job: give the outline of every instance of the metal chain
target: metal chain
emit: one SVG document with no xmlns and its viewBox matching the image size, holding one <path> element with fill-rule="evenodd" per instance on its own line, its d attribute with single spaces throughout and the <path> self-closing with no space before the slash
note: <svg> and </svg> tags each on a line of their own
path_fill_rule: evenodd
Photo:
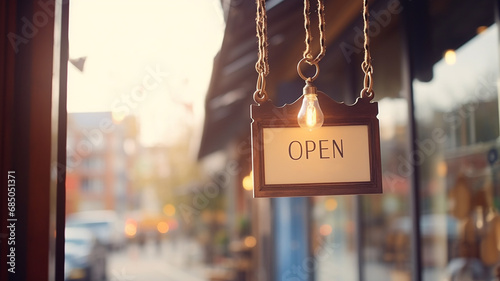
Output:
<svg viewBox="0 0 500 281">
<path fill-rule="evenodd" d="M 317 76 L 319 72 L 318 62 L 324 57 L 326 52 L 325 31 L 325 16 L 323 0 L 317 0 L 318 10 L 318 23 L 320 42 L 320 51 L 317 56 L 313 58 L 310 45 L 312 38 L 310 27 L 310 9 L 309 0 L 304 0 L 304 26 L 306 33 L 305 40 L 306 48 L 303 54 L 303 58 L 299 63 L 297 68 L 300 76 L 305 80 L 310 81 L 314 80 Z M 268 52 L 267 23 L 267 17 L 266 13 L 265 0 L 256 0 L 257 9 L 256 18 L 256 30 L 258 41 L 258 59 L 255 66 L 258 76 L 256 87 L 253 97 L 255 102 L 259 104 L 268 100 L 267 93 L 265 89 L 266 85 L 266 78 L 269 73 Z M 310 65 L 314 65 L 316 68 L 315 76 L 307 78 L 303 76 L 300 67 L 300 62 L 305 61 Z"/>
<path fill-rule="evenodd" d="M 371 58 L 370 49 L 369 26 L 369 19 L 368 0 L 364 0 L 363 5 L 363 13 L 364 31 L 363 29 L 364 37 L 364 60 L 361 65 L 362 70 L 365 74 L 364 81 L 364 87 L 361 92 L 361 97 L 365 96 L 372 98 L 374 97 L 373 84 L 372 73 L 373 75 L 373 67 L 371 63 L 372 59 Z"/>
<path fill-rule="evenodd" d="M 268 97 L 265 89 L 266 87 L 266 78 L 269 73 L 268 52 L 267 24 L 267 18 L 266 11 L 265 0 L 256 0 L 257 7 L 256 20 L 256 33 L 258 40 L 258 59 L 255 65 L 255 68 L 258 74 L 256 89 L 253 96 L 255 102 L 259 104 L 268 100 Z"/>
<path fill-rule="evenodd" d="M 311 48 L 310 46 L 312 38 L 310 24 L 310 7 L 309 0 L 304 0 L 304 27 L 306 35 L 305 36 L 305 43 L 306 47 L 303 53 L 303 57 L 308 64 L 312 65 L 316 65 L 324 57 L 326 52 L 325 33 L 325 18 L 324 5 L 323 0 L 317 0 L 318 23 L 320 42 L 320 51 L 318 55 L 314 58 L 311 52 Z"/>
</svg>

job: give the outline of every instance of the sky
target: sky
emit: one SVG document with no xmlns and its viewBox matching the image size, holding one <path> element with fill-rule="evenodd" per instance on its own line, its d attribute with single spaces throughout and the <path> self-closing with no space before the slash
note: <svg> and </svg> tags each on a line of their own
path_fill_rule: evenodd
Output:
<svg viewBox="0 0 500 281">
<path fill-rule="evenodd" d="M 171 144 L 179 140 L 188 126 L 202 126 L 204 99 L 210 78 L 214 57 L 221 45 L 225 25 L 219 0 L 189 0 L 185 1 L 163 0 L 72 0 L 70 6 L 69 55 L 71 60 L 86 57 L 83 72 L 70 63 L 68 71 L 68 112 L 82 112 L 111 111 L 117 120 L 123 119 L 127 114 L 134 114 L 140 121 L 140 140 L 144 145 Z"/>
</svg>

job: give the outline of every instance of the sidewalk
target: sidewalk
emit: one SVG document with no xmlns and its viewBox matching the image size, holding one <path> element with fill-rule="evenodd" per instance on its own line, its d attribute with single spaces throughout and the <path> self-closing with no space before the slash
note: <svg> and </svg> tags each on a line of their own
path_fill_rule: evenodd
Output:
<svg viewBox="0 0 500 281">
<path fill-rule="evenodd" d="M 136 244 L 130 244 L 120 251 L 109 254 L 107 269 L 108 273 L 108 281 L 207 281 L 204 266 L 201 261 L 201 251 L 195 242 L 184 240 L 179 240 L 175 243 L 172 241 L 162 241 L 159 245 L 153 241 L 148 241 L 142 248 Z"/>
</svg>

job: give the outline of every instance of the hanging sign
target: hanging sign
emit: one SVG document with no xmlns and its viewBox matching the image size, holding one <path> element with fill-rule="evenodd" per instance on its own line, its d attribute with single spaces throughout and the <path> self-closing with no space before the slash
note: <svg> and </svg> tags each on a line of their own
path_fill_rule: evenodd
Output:
<svg viewBox="0 0 500 281">
<path fill-rule="evenodd" d="M 306 82 L 302 96 L 296 102 L 278 108 L 270 101 L 266 91 L 266 77 L 269 73 L 267 45 L 267 30 L 265 0 L 257 0 L 256 28 L 259 41 L 259 56 L 256 66 L 258 76 L 254 100 L 256 104 L 251 105 L 252 160 L 254 191 L 254 197 L 279 197 L 382 193 L 381 160 L 378 115 L 378 103 L 371 102 L 374 97 L 371 58 L 369 49 L 368 22 L 368 0 L 363 0 L 364 40 L 365 57 L 361 66 L 365 75 L 363 88 L 355 104 L 351 105 L 336 102 L 323 93 L 318 91 L 313 84 L 319 73 L 319 61 L 324 57 L 326 49 L 324 4 L 322 0 L 317 0 L 318 23 L 320 50 L 316 57 L 312 55 L 310 44 L 311 38 L 309 0 L 304 0 L 305 51 L 297 66 L 298 75 Z M 301 65 L 315 66 L 316 72 L 311 78 L 302 74 Z"/>
<path fill-rule="evenodd" d="M 292 104 L 281 107 L 275 107 L 270 100 L 258 105 L 251 105 L 252 128 L 252 150 L 254 185 L 254 197 L 277 197 L 356 194 L 382 193 L 381 165 L 378 115 L 378 104 L 370 102 L 370 97 L 361 97 L 351 106 L 334 101 L 322 92 L 317 92 L 317 97 L 324 114 L 324 121 L 322 127 L 311 130 L 301 128 L 297 122 L 297 116 L 302 104 L 298 100 Z"/>
</svg>

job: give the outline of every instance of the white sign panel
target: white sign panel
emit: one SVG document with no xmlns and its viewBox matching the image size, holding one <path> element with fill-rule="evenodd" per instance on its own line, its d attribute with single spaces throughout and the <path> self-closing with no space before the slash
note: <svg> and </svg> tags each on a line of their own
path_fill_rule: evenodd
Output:
<svg viewBox="0 0 500 281">
<path fill-rule="evenodd" d="M 356 182 L 367 182 L 371 180 L 370 174 L 369 138 L 367 125 L 346 125 L 344 126 L 326 126 L 310 131 L 299 128 L 263 128 L 264 179 L 265 185 L 294 184 L 310 184 Z"/>
</svg>

